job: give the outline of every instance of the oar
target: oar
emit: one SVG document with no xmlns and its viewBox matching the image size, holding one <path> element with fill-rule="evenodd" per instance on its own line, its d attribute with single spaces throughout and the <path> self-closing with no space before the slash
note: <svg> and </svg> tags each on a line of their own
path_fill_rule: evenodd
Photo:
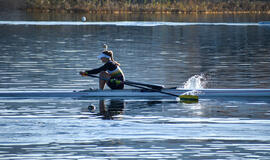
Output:
<svg viewBox="0 0 270 160">
<path fill-rule="evenodd" d="M 198 96 L 194 95 L 177 95 L 169 92 L 165 92 L 161 90 L 151 88 L 147 88 L 133 84 L 125 84 L 127 85 L 135 87 L 146 90 L 150 91 L 157 92 L 168 95 L 174 96 L 180 98 L 180 101 L 188 103 L 198 102 Z"/>
<path fill-rule="evenodd" d="M 149 88 L 156 89 L 160 90 L 165 88 L 163 85 L 151 84 L 144 83 L 131 81 L 127 80 L 125 80 L 124 83 L 125 84 L 129 85 L 127 84 L 133 84 L 143 86 L 145 86 Z"/>
<path fill-rule="evenodd" d="M 164 94 L 174 96 L 180 98 L 180 100 L 186 102 L 186 101 L 197 102 L 198 100 L 198 96 L 194 95 L 178 95 L 171 93 L 162 91 L 161 89 L 149 88 L 145 88 L 149 86 L 149 84 L 147 84 L 147 86 L 143 83 L 132 83 L 131 81 L 125 82 L 127 81 L 115 80 L 117 84 L 118 83 L 124 83 L 126 85 L 132 86 L 137 88 L 144 89 L 150 91 L 158 92 Z M 88 74 L 86 75 L 88 76 L 101 79 L 106 81 L 109 80 L 109 79 L 94 75 Z M 145 85 L 145 87 L 139 86 L 142 85 L 140 84 Z M 151 84 L 150 86 L 152 86 Z"/>
<path fill-rule="evenodd" d="M 152 89 L 156 89 L 159 90 L 164 89 L 164 86 L 160 85 L 153 84 L 149 84 L 138 82 L 131 81 L 125 80 L 126 81 L 115 80 L 120 82 L 117 83 L 123 83 L 127 85 L 131 84 L 132 85 L 138 85 L 147 87 Z M 110 79 L 103 78 L 95 75 L 89 74 L 85 74 L 88 76 L 92 77 L 97 78 L 108 81 Z"/>
</svg>

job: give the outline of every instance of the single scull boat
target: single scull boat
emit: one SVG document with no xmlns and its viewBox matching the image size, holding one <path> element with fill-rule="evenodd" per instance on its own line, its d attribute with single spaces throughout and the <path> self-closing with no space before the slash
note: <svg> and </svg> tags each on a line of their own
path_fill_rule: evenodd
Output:
<svg viewBox="0 0 270 160">
<path fill-rule="evenodd" d="M 0 98 L 34 98 L 41 97 L 39 98 L 56 97 L 154 97 L 152 98 L 167 97 L 171 95 L 165 94 L 151 90 L 139 89 L 125 89 L 123 90 L 80 90 L 76 91 L 64 90 L 20 90 L 13 91 L 9 90 L 6 91 L 2 90 L 0 92 Z M 200 97 L 210 97 L 208 98 L 215 97 L 270 97 L 270 89 L 199 89 L 194 93 Z M 166 88 L 161 90 L 161 91 L 179 95 L 185 94 L 193 91 L 189 89 L 184 89 L 180 88 L 174 89 L 166 89 Z"/>
</svg>

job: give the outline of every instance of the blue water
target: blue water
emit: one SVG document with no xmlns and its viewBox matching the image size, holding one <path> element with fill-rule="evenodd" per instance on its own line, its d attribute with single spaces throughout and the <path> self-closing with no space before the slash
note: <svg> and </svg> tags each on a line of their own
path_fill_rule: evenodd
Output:
<svg viewBox="0 0 270 160">
<path fill-rule="evenodd" d="M 107 108 L 107 113 L 102 112 L 98 105 L 103 101 L 82 99 L 81 100 L 67 99 L 14 99 L 12 100 L 1 100 L 1 122 L 0 137 L 1 159 L 13 159 L 16 157 L 34 159 L 79 159 L 83 158 L 90 159 L 108 159 L 112 158 L 127 159 L 199 159 L 268 159 L 270 155 L 269 148 L 270 135 L 269 120 L 270 115 L 269 104 L 270 100 L 243 100 L 239 101 L 225 100 L 202 100 L 198 103 L 194 104 L 185 104 L 176 102 L 172 100 L 147 100 L 143 99 L 137 100 L 132 99 L 122 100 L 118 100 L 118 105 L 110 105 L 116 102 L 108 99 L 104 102 Z M 90 104 L 96 106 L 96 110 L 87 110 Z"/>
<path fill-rule="evenodd" d="M 116 60 L 120 62 L 127 79 L 130 80 L 161 84 L 170 87 L 177 86 L 181 87 L 191 77 L 195 75 L 203 75 L 207 82 L 205 88 L 270 88 L 270 27 L 258 25 L 258 21 L 267 21 L 267 15 L 217 15 L 213 16 L 139 15 L 118 16 L 100 15 L 87 16 L 88 22 L 79 22 L 81 15 L 37 15 L 21 13 L 8 14 L 0 13 L 0 90 L 39 89 L 67 89 L 71 90 L 84 89 L 91 87 L 98 88 L 97 79 L 80 77 L 78 71 L 92 68 L 102 65 L 96 57 L 103 50 L 102 46 L 105 42 L 114 52 Z M 200 99 L 198 103 L 181 103 L 173 98 L 164 99 L 130 98 L 125 99 L 51 98 L 34 98 L 30 97 L 25 99 L 11 98 L 0 98 L 0 159 L 266 159 L 270 159 L 270 135 L 270 98 L 236 98 Z"/>
</svg>

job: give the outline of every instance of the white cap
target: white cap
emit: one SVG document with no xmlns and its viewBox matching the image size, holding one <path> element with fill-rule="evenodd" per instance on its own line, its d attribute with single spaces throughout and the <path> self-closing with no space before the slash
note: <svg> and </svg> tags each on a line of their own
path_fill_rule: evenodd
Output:
<svg viewBox="0 0 270 160">
<path fill-rule="evenodd" d="M 111 58 L 111 57 L 103 53 L 102 53 L 98 56 L 96 57 L 100 59 L 104 57 L 105 58 Z"/>
</svg>

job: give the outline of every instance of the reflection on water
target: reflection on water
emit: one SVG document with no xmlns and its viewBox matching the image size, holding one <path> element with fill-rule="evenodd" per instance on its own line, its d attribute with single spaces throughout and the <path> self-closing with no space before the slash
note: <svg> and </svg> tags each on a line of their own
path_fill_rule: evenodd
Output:
<svg viewBox="0 0 270 160">
<path fill-rule="evenodd" d="M 211 79 L 207 85 L 211 88 L 268 88 L 270 71 L 269 67 L 270 61 L 269 51 L 270 41 L 270 28 L 254 26 L 167 26 L 147 27 L 139 26 L 135 27 L 125 26 L 0 26 L 1 37 L 0 38 L 0 62 L 1 88 L 55 88 L 59 89 L 63 88 L 80 89 L 97 86 L 97 80 L 83 78 L 78 75 L 78 71 L 100 66 L 101 64 L 96 57 L 102 49 L 102 44 L 107 43 L 114 52 L 116 60 L 120 62 L 123 69 L 128 80 L 141 81 L 166 85 L 170 87 L 181 86 L 189 77 L 203 73 L 210 75 Z"/>
<path fill-rule="evenodd" d="M 141 81 L 166 85 L 170 87 L 178 86 L 182 87 L 184 82 L 194 75 L 206 74 L 210 77 L 207 88 L 269 88 L 270 62 L 269 50 L 270 42 L 270 27 L 263 27 L 256 25 L 244 25 L 248 24 L 255 24 L 259 21 L 267 20 L 264 15 L 259 16 L 251 15 L 185 15 L 158 16 L 154 15 L 130 15 L 126 17 L 118 16 L 120 17 L 110 17 L 111 21 L 133 21 L 134 26 L 124 22 L 119 22 L 120 26 L 94 25 L 87 26 L 81 25 L 69 26 L 63 25 L 57 26 L 53 25 L 49 26 L 38 25 L 34 26 L 23 25 L 15 26 L 0 25 L 0 73 L 1 79 L 0 88 L 9 88 L 13 89 L 24 88 L 78 88 L 82 89 L 97 86 L 97 80 L 82 78 L 76 73 L 82 70 L 93 68 L 101 65 L 96 56 L 103 50 L 102 45 L 106 42 L 114 52 L 116 60 L 120 62 L 128 80 Z M 230 25 L 224 26 L 209 26 L 199 25 L 195 26 L 185 25 L 165 25 L 155 26 L 158 20 L 166 24 L 170 22 L 213 22 L 244 23 L 239 26 Z M 96 19 L 94 15 L 88 21 L 107 21 L 106 14 Z M 51 16 L 45 19 L 41 17 L 30 20 L 59 20 L 59 18 Z M 32 15 L 23 15 L 27 17 L 18 20 L 28 20 Z M 142 20 L 149 21 L 147 26 L 140 22 Z M 0 12 L 0 16 L 7 15 Z M 69 19 L 75 20 L 74 16 Z M 62 16 L 62 20 L 67 19 Z M 0 20 L 8 20 L 4 18 Z M 117 22 L 112 22 L 117 25 Z"/>
<path fill-rule="evenodd" d="M 153 159 L 184 159 L 208 158 L 217 159 L 243 159 L 253 157 L 259 157 L 266 160 L 270 155 L 268 151 L 270 139 L 269 134 L 270 112 L 269 107 L 270 101 L 267 99 L 244 99 L 240 100 L 234 99 L 201 100 L 199 103 L 193 104 L 180 103 L 170 99 L 151 100 L 143 99 L 129 99 L 121 100 L 107 99 L 101 100 L 77 99 L 62 99 L 0 99 L 0 141 L 0 159 L 13 159 L 17 157 L 21 158 L 40 159 L 44 157 L 51 159 L 64 158 L 68 159 L 97 158 L 105 158 L 125 159 L 130 158 Z M 89 112 L 88 105 L 100 106 Z M 109 121 L 104 121 L 104 119 L 112 119 Z"/>
<path fill-rule="evenodd" d="M 99 100 L 99 113 L 96 115 L 100 116 L 98 115 L 102 116 L 102 119 L 105 119 L 110 120 L 115 119 L 117 115 L 122 115 L 125 107 L 125 101 L 120 99 L 112 99 L 108 105 L 105 104 L 105 100 L 104 99 L 100 99 L 102 100 Z M 88 108 L 90 112 L 94 112 L 95 110 L 95 106 L 93 105 L 89 105 Z"/>
<path fill-rule="evenodd" d="M 133 146 L 134 141 L 127 139 L 105 140 L 95 142 L 91 142 L 63 143 L 53 143 L 44 145 L 38 144 L 30 146 L 28 145 L 20 145 L 16 147 L 11 146 L 3 147 L 1 152 L 10 154 L 2 159 L 15 158 L 14 153 L 19 157 L 35 158 L 42 157 L 47 157 L 42 159 L 229 159 L 267 159 L 269 155 L 269 144 L 266 142 L 250 141 L 242 142 L 231 140 L 224 141 L 208 140 L 179 140 L 177 139 L 152 141 L 148 140 L 140 140 L 136 141 L 137 148 Z M 104 147 L 97 147 L 102 146 Z M 28 154 L 21 154 L 26 153 Z"/>
</svg>

